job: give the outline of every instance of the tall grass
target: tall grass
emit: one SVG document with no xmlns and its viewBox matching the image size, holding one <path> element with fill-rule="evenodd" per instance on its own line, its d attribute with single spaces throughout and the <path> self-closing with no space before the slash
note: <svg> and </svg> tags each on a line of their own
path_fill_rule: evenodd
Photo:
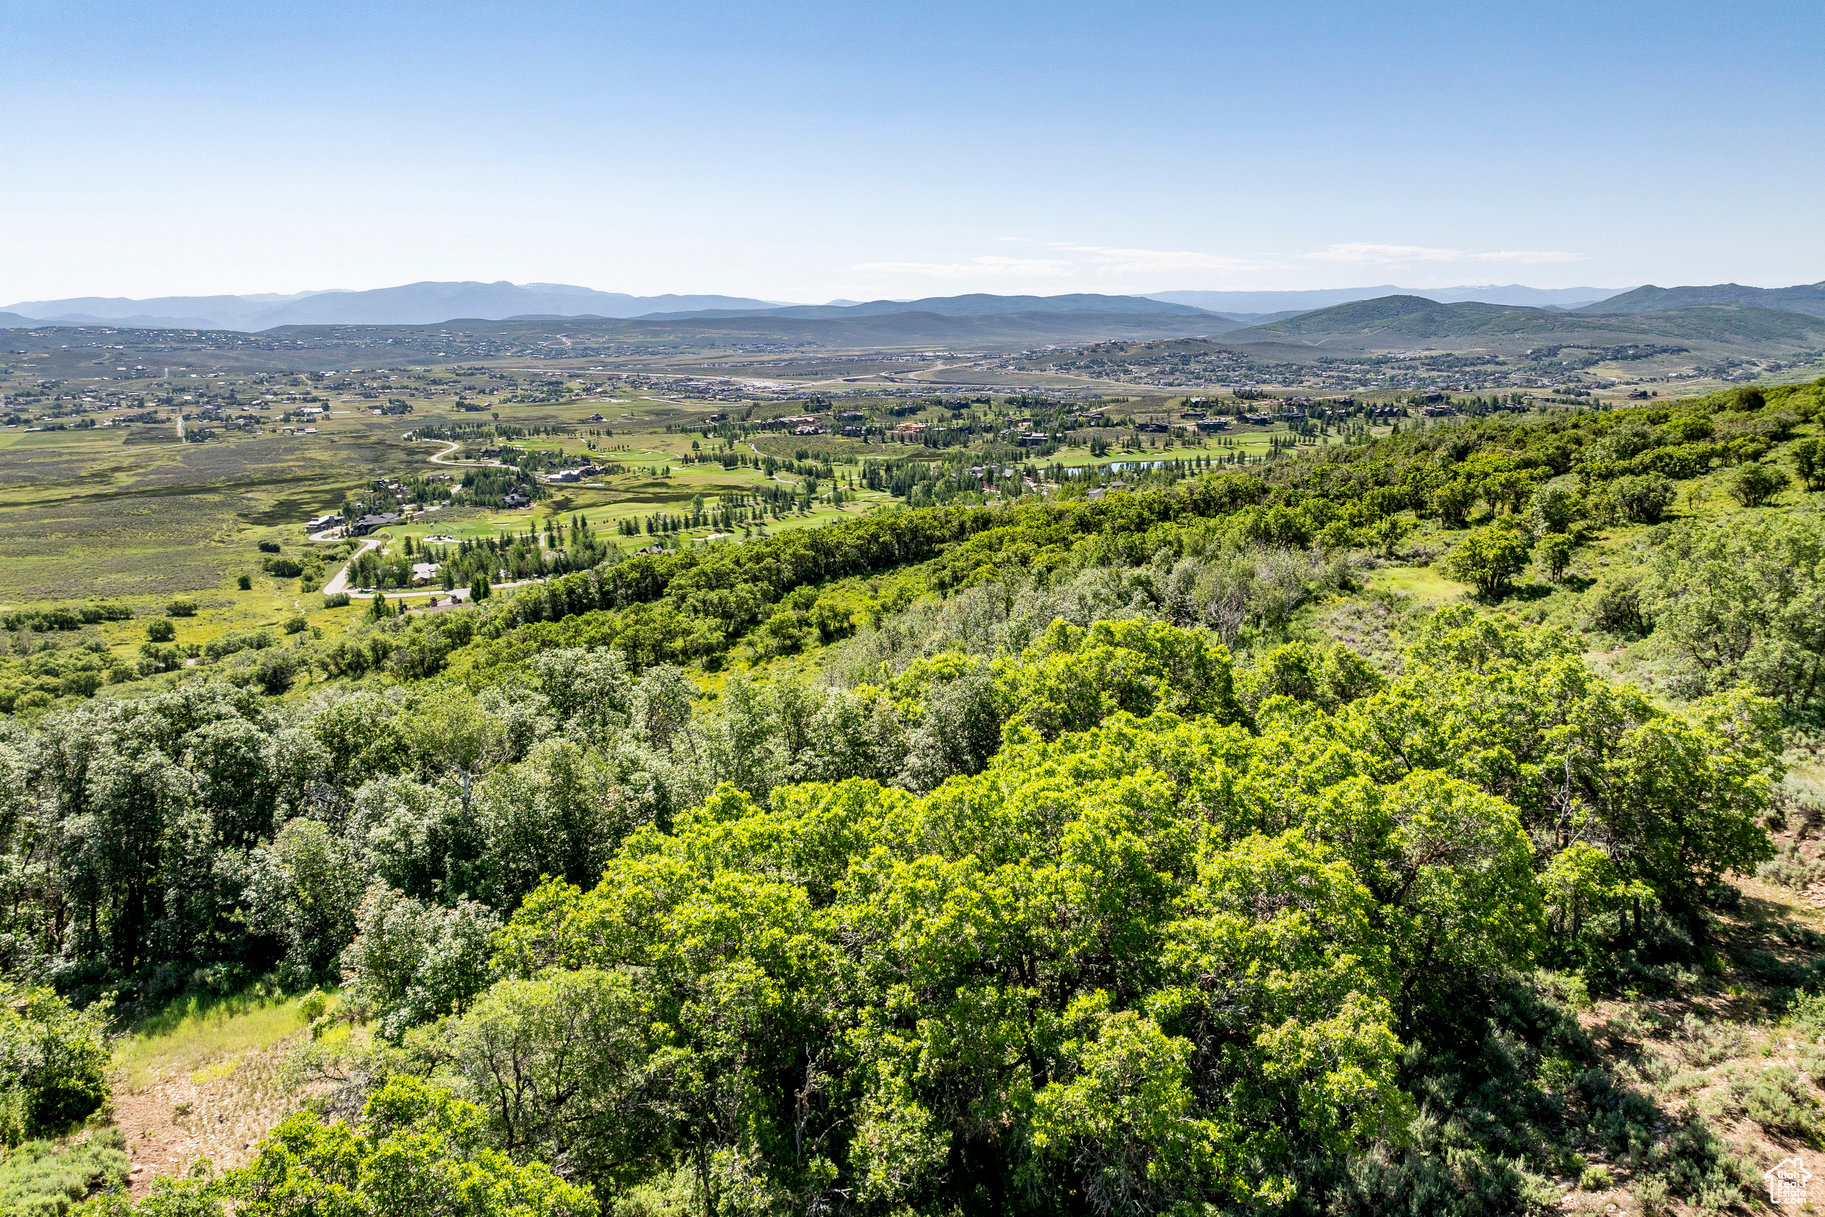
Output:
<svg viewBox="0 0 1825 1217">
<path fill-rule="evenodd" d="M 207 1072 L 216 1078 L 232 1072 L 241 1055 L 265 1049 L 306 1026 L 298 997 L 275 997 L 252 991 L 228 997 L 194 996 L 179 999 L 139 1023 L 116 1053 L 121 1082 L 131 1091 L 140 1091 L 157 1081 Z"/>
</svg>

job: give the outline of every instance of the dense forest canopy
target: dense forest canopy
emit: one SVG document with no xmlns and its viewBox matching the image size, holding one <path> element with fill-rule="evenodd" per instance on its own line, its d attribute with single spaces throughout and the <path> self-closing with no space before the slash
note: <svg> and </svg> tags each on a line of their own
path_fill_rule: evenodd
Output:
<svg viewBox="0 0 1825 1217">
<path fill-rule="evenodd" d="M 1567 992 L 1669 991 L 1719 960 L 1714 911 L 1740 897 L 1731 879 L 1781 864 L 1768 829 L 1805 800 L 1784 772 L 1825 713 L 1825 531 L 1808 495 L 1821 487 L 1823 382 L 1637 409 L 1476 420 L 1306 451 L 1252 471 L 1140 471 L 1127 494 L 887 511 L 850 524 L 593 564 L 456 612 L 375 619 L 343 640 L 247 649 L 131 697 L 15 698 L 0 735 L 0 964 L 21 1000 L 0 1010 L 0 1130 L 10 1140 L 60 1131 L 101 1102 L 97 1052 L 108 1004 L 143 1010 L 183 992 L 344 986 L 324 1019 L 361 1022 L 367 1045 L 337 1066 L 338 1099 L 280 1124 L 243 1171 L 161 1185 L 143 1204 L 157 1212 L 834 1213 L 1505 1213 L 1553 1208 L 1569 1154 L 1624 1162 L 1648 1194 L 1722 1208 L 1754 1174 L 1696 1119 L 1665 1120 L 1576 1019 Z M 1396 558 L 1450 575 L 1472 591 L 1434 610 L 1363 591 L 1371 570 Z M 1606 530 L 1638 538 L 1626 571 L 1579 565 Z M 1778 987 L 1802 1011 L 1821 976 L 1789 968 Z M 580 524 L 558 550 L 603 555 Z"/>
</svg>

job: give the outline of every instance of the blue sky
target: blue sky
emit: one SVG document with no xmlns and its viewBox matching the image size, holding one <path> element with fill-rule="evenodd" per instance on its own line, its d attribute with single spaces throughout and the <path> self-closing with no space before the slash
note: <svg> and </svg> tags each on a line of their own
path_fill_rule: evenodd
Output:
<svg viewBox="0 0 1825 1217">
<path fill-rule="evenodd" d="M 795 300 L 991 291 L 1136 291 L 1521 282 L 1544 286 L 1825 280 L 1825 4 L 1808 2 L 1506 3 L 742 3 L 142 3 L 6 0 L 0 14 L 0 299 L 359 288 L 430 278 L 568 282 L 637 293 L 714 291 Z"/>
</svg>

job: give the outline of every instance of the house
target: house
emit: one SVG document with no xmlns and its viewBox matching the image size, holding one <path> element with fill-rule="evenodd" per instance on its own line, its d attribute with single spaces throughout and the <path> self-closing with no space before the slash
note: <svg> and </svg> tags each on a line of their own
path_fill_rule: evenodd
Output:
<svg viewBox="0 0 1825 1217">
<path fill-rule="evenodd" d="M 350 525 L 348 530 L 351 535 L 364 535 L 379 528 L 386 527 L 399 522 L 402 517 L 397 513 L 372 513 L 359 518 Z"/>
<path fill-rule="evenodd" d="M 503 498 L 503 506 L 510 508 L 522 508 L 530 506 L 532 500 L 526 495 L 517 491 L 506 494 Z"/>
<path fill-rule="evenodd" d="M 427 586 L 441 569 L 441 564 L 426 562 L 413 563 L 412 570 L 412 586 Z"/>
</svg>

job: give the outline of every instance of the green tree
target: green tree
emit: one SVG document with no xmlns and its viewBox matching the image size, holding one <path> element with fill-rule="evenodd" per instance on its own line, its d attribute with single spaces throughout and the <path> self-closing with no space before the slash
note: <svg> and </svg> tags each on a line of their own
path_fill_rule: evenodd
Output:
<svg viewBox="0 0 1825 1217">
<path fill-rule="evenodd" d="M 288 1117 L 261 1143 L 250 1165 L 229 1175 L 225 1185 L 238 1213 L 258 1217 L 594 1217 L 600 1209 L 590 1190 L 564 1182 L 542 1163 L 516 1164 L 507 1155 L 483 1145 L 481 1112 L 445 1089 L 413 1077 L 396 1075 L 367 1100 L 358 1130 L 305 1113 Z"/>
<path fill-rule="evenodd" d="M 1731 479 L 1729 486 L 1730 493 L 1744 508 L 1760 507 L 1787 486 L 1789 481 L 1788 475 L 1777 467 L 1761 461 L 1750 461 L 1741 465 Z"/>
<path fill-rule="evenodd" d="M 285 822 L 270 845 L 256 850 L 250 860 L 250 924 L 284 944 L 286 968 L 295 983 L 303 984 L 325 975 L 352 934 L 363 878 L 352 848 L 324 822 L 301 817 Z"/>
<path fill-rule="evenodd" d="M 111 1056 L 106 1034 L 107 1003 L 97 1003 L 78 1011 L 50 989 L 0 980 L 0 1147 L 15 1145 L 24 1137 L 60 1135 L 98 1109 L 108 1096 L 108 1072 Z"/>
<path fill-rule="evenodd" d="M 1657 523 L 1677 497 L 1675 487 L 1669 479 L 1658 474 L 1620 476 L 1609 484 L 1609 493 L 1623 519 L 1633 523 Z"/>
<path fill-rule="evenodd" d="M 1799 478 L 1807 491 L 1825 490 L 1825 441 L 1815 437 L 1801 439 L 1794 442 L 1789 451 L 1789 457 Z"/>
<path fill-rule="evenodd" d="M 1564 486 L 1542 485 L 1534 493 L 1531 511 L 1539 529 L 1547 533 L 1558 534 L 1565 533 L 1572 523 L 1584 516 L 1584 504 L 1577 493 Z"/>
<path fill-rule="evenodd" d="M 1525 569 L 1530 547 L 1528 539 L 1513 529 L 1491 525 L 1469 532 L 1445 559 L 1442 569 L 1450 576 L 1472 584 L 1484 598 L 1497 598 L 1510 590 L 1515 576 Z"/>
<path fill-rule="evenodd" d="M 1654 556 L 1643 594 L 1658 637 L 1681 661 L 1669 671 L 1675 690 L 1690 696 L 1721 692 L 1742 682 L 1776 701 L 1789 718 L 1816 713 L 1825 705 L 1825 528 L 1811 519 L 1741 521 L 1726 529 L 1691 524 L 1674 529 Z"/>
<path fill-rule="evenodd" d="M 1574 548 L 1572 538 L 1565 533 L 1552 533 L 1541 538 L 1536 547 L 1537 555 L 1549 578 L 1555 582 L 1562 580 L 1569 566 Z"/>
<path fill-rule="evenodd" d="M 369 889 L 357 915 L 355 937 L 342 956 L 355 998 L 369 1006 L 377 1016 L 377 1033 L 384 1042 L 398 1042 L 408 1029 L 445 1015 L 460 1013 L 489 982 L 488 939 L 499 923 L 485 906 L 459 899 L 452 908 L 428 905 L 375 882 Z"/>
</svg>

